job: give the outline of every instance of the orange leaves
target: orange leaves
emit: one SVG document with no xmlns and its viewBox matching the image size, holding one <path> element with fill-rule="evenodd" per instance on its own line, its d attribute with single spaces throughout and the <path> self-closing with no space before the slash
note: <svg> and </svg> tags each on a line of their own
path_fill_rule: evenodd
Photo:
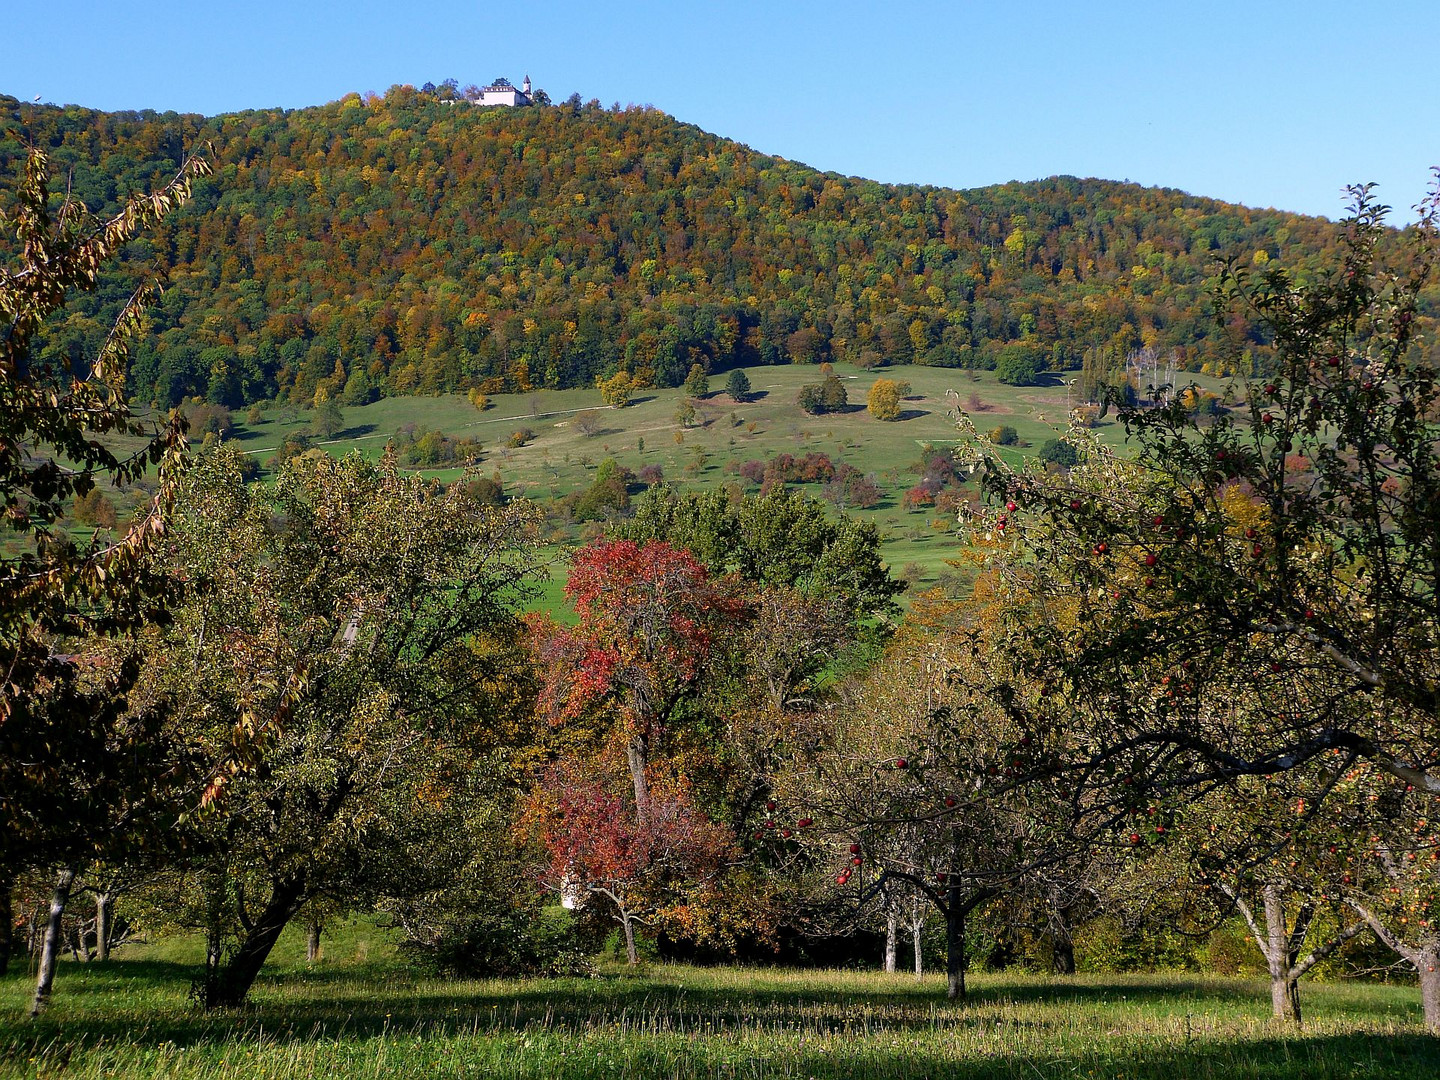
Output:
<svg viewBox="0 0 1440 1080">
<path fill-rule="evenodd" d="M 721 627 L 734 624 L 745 608 L 728 581 L 715 580 L 692 555 L 662 542 L 599 541 L 577 552 L 565 591 L 582 620 L 573 630 L 553 629 L 541 639 L 538 650 L 545 676 L 541 707 L 554 719 L 572 719 L 608 696 L 627 708 L 643 726 L 658 720 L 693 683 Z"/>
<path fill-rule="evenodd" d="M 604 889 L 620 894 L 645 887 L 652 889 L 700 881 L 715 873 L 732 852 L 733 842 L 727 829 L 710 821 L 691 801 L 688 785 L 680 778 L 656 773 L 650 776 L 646 812 L 641 816 L 627 795 L 623 794 L 599 764 L 571 758 L 552 765 L 530 798 L 521 825 L 543 845 L 549 864 L 549 877 L 557 885 L 567 881 L 591 889 Z"/>
</svg>

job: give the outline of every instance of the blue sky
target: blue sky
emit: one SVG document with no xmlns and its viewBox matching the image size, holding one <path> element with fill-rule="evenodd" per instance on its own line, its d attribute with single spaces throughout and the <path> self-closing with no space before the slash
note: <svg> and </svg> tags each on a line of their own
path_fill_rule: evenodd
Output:
<svg viewBox="0 0 1440 1080">
<path fill-rule="evenodd" d="M 888 4 L 846 2 L 548 2 L 447 0 L 423 4 L 256 0 L 246 3 L 16 2 L 0 35 L 0 93 L 103 108 L 151 108 L 212 113 L 264 106 L 300 107 L 405 82 L 531 77 L 558 100 L 574 91 L 605 103 L 648 103 L 713 132 L 818 167 L 877 179 L 965 187 L 1065 173 L 1163 185 L 1252 205 L 1336 216 L 1345 183 L 1373 179 L 1402 216 L 1421 195 L 1440 152 L 1435 86 L 1440 0 L 1135 2 L 1128 0 L 961 0 Z"/>
</svg>

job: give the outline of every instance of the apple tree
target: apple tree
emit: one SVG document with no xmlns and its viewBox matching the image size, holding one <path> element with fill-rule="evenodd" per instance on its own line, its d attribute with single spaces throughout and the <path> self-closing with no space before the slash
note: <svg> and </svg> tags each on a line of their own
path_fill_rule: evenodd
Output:
<svg viewBox="0 0 1440 1080">
<path fill-rule="evenodd" d="M 1419 208 L 1419 222 L 1398 236 L 1384 228 L 1385 211 L 1367 187 L 1355 189 L 1350 215 L 1342 222 L 1339 266 L 1294 276 L 1273 260 L 1259 275 L 1229 264 L 1219 278 L 1218 310 L 1243 314 L 1270 346 L 1269 374 L 1246 383 L 1240 405 L 1213 417 L 1196 414 L 1186 393 L 1160 391 L 1161 407 L 1119 405 L 1129 448 L 1117 454 L 1077 429 L 1070 434 L 1081 459 L 1066 475 L 1009 467 L 975 438 L 970 447 L 994 501 L 970 522 L 974 534 L 1011 541 L 995 545 L 992 565 L 1027 605 L 1017 605 L 1012 643 L 1025 667 L 1090 714 L 1111 717 L 1091 730 L 1097 755 L 1123 758 L 1145 748 L 1194 773 L 1262 775 L 1297 768 L 1333 751 L 1369 761 L 1419 790 L 1440 793 L 1440 610 L 1436 610 L 1440 487 L 1434 424 L 1440 405 L 1434 344 L 1422 314 L 1438 251 L 1435 194 Z M 1267 708 L 1251 708 L 1245 730 L 1229 730 L 1182 704 L 1222 678 Z M 1047 614 L 1059 604 L 1074 614 L 1063 628 Z"/>
<path fill-rule="evenodd" d="M 863 679 L 848 687 L 834 707 L 814 714 L 809 737 L 795 740 L 801 750 L 775 779 L 779 809 L 774 816 L 808 863 L 835 876 L 828 901 L 861 916 L 869 902 L 899 884 L 934 908 L 946 926 L 948 997 L 965 996 L 965 929 L 968 916 L 998 896 L 1021 888 L 1035 870 L 1078 872 L 1090 849 L 1075 842 L 1068 826 L 1074 817 L 1065 785 L 1044 777 L 1050 750 L 985 698 L 969 694 L 953 676 L 955 668 L 978 663 L 961 639 L 921 638 L 916 634 L 897 641 Z"/>
<path fill-rule="evenodd" d="M 1090 808 L 1116 808 L 1117 776 L 1131 788 L 1174 799 L 1246 777 L 1278 777 L 1311 807 L 1334 795 L 1338 777 L 1363 764 L 1430 800 L 1440 796 L 1440 614 L 1436 606 L 1440 493 L 1435 426 L 1440 404 L 1432 323 L 1425 317 L 1435 284 L 1437 191 L 1418 208 L 1418 222 L 1399 233 L 1385 228 L 1386 209 L 1362 186 L 1340 226 L 1337 265 L 1291 272 L 1274 260 L 1258 272 L 1229 263 L 1217 278 L 1217 316 L 1262 346 L 1262 376 L 1247 380 L 1232 408 L 1196 409 L 1199 394 L 1174 387 L 1152 387 L 1147 406 L 1120 392 L 1110 395 L 1129 442 L 1116 452 L 1077 424 L 1067 437 L 1078 459 L 1066 473 L 1010 467 L 974 437 L 969 451 L 992 499 L 967 521 L 1010 605 L 1000 634 L 1018 669 L 1065 706 L 1067 745 L 1060 764 Z M 1046 710 L 1031 708 L 1001 681 L 988 688 L 1019 724 L 1038 724 Z"/>
<path fill-rule="evenodd" d="M 443 486 L 402 472 L 390 454 L 378 463 L 308 453 L 286 464 L 272 489 L 244 483 L 239 455 L 224 448 L 198 462 L 178 499 L 164 567 L 184 584 L 186 597 L 153 654 L 149 680 L 155 695 L 173 703 L 174 723 L 203 755 L 196 781 L 213 778 L 190 814 L 188 868 L 207 890 L 212 910 L 203 997 L 209 1007 L 241 1003 L 283 928 L 306 906 L 325 901 L 344 906 L 430 887 L 423 821 L 441 813 L 514 720 L 505 657 L 522 653 L 518 614 L 535 568 L 535 517 L 529 505 L 482 506 L 464 484 Z"/>
</svg>

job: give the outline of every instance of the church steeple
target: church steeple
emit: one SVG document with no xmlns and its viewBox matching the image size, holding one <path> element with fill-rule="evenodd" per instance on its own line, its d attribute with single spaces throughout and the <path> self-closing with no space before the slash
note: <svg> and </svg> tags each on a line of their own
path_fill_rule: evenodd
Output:
<svg viewBox="0 0 1440 1080">
<path fill-rule="evenodd" d="M 529 96 L 531 92 L 531 80 L 527 73 L 523 81 L 522 90 L 525 95 Z"/>
</svg>

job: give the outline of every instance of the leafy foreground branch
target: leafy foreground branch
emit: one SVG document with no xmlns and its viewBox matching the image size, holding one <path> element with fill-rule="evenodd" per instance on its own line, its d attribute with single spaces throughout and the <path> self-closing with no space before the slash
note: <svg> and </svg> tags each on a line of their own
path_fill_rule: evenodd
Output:
<svg viewBox="0 0 1440 1080">
<path fill-rule="evenodd" d="M 1155 409 L 1117 402 L 1135 457 L 1118 457 L 1077 426 L 1069 437 L 1079 460 L 1070 470 L 1011 469 L 976 438 L 971 455 L 993 500 L 968 522 L 996 590 L 1008 600 L 1007 616 L 996 628 L 1016 672 L 974 683 L 1049 755 L 1036 775 L 1067 777 L 1075 812 L 1093 835 L 1120 832 L 1125 815 L 1157 806 L 1178 820 L 1208 795 L 1259 777 L 1295 809 L 1288 824 L 1274 818 L 1222 859 L 1212 849 L 1208 868 L 1286 858 L 1291 845 L 1310 832 L 1330 838 L 1316 874 L 1324 894 L 1341 898 L 1418 970 L 1429 1027 L 1440 1033 L 1440 892 L 1432 821 L 1440 808 L 1440 482 L 1437 458 L 1440 399 L 1435 342 L 1416 335 L 1417 313 L 1434 288 L 1440 187 L 1426 199 L 1395 266 L 1379 259 L 1386 210 L 1365 187 L 1355 189 L 1339 266 L 1301 279 L 1276 265 L 1257 275 L 1233 264 L 1222 273 L 1216 311 L 1252 315 L 1276 347 L 1274 373 L 1249 382 L 1237 408 L 1208 419 L 1192 408 L 1193 393 L 1177 387 L 1152 387 Z"/>
</svg>

